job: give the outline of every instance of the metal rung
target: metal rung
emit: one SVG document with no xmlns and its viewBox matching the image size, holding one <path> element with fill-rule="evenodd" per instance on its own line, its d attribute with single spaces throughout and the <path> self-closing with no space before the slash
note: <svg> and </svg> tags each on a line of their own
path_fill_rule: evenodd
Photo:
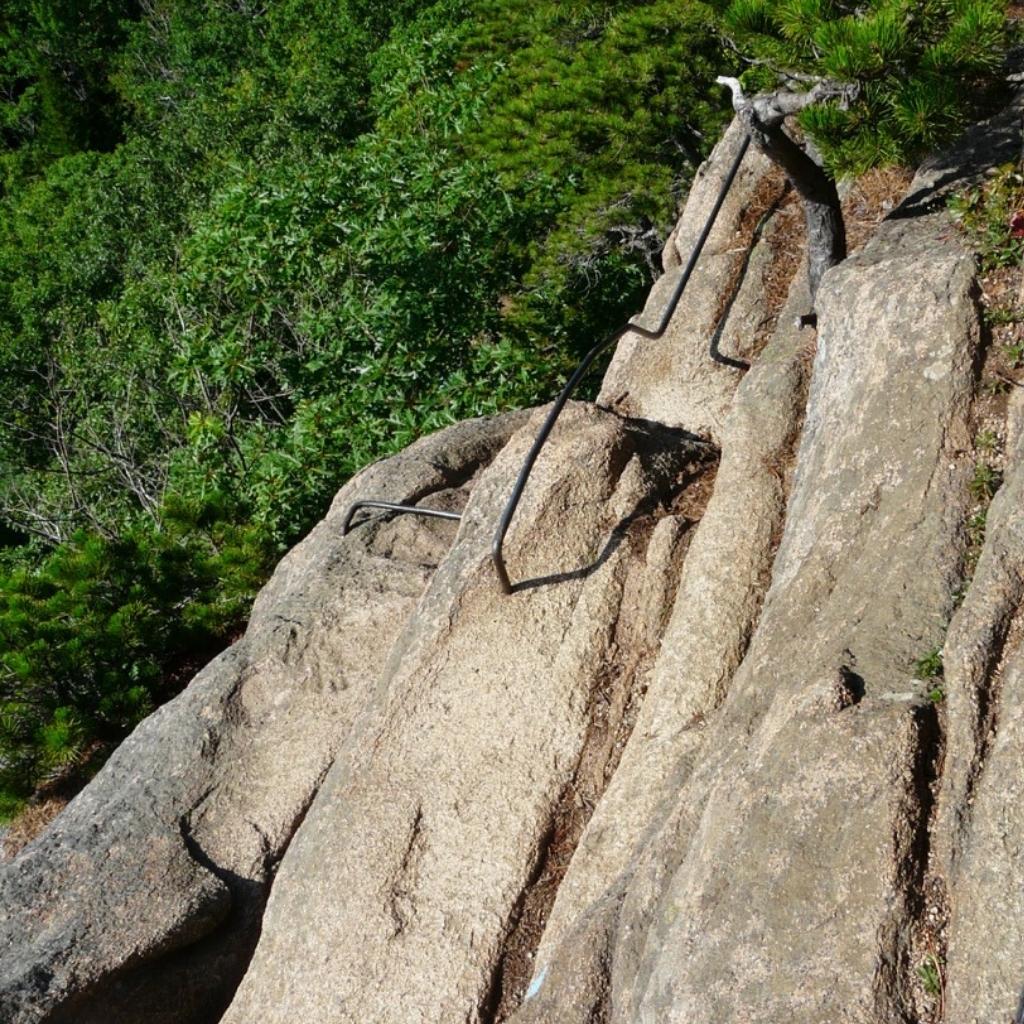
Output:
<svg viewBox="0 0 1024 1024">
<path fill-rule="evenodd" d="M 346 535 L 351 526 L 352 518 L 360 508 L 377 508 L 389 511 L 457 521 L 461 520 L 461 514 L 452 512 L 377 500 L 359 500 L 350 505 L 346 513 L 342 527 L 342 535 Z"/>
</svg>

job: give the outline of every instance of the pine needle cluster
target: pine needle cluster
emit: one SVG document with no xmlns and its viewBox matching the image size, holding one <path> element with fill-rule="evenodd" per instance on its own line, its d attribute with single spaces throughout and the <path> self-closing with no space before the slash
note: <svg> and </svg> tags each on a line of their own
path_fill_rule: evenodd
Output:
<svg viewBox="0 0 1024 1024">
<path fill-rule="evenodd" d="M 853 86 L 853 99 L 814 104 L 800 113 L 799 122 L 817 145 L 829 169 L 836 175 L 860 173 L 871 167 L 905 161 L 937 145 L 962 126 L 976 110 L 1003 66 L 1009 37 L 1004 0 L 870 0 L 866 4 L 832 0 L 733 0 L 719 4 L 724 34 L 749 65 L 742 81 L 750 89 L 775 89 L 782 85 L 798 91 L 822 80 Z"/>
</svg>

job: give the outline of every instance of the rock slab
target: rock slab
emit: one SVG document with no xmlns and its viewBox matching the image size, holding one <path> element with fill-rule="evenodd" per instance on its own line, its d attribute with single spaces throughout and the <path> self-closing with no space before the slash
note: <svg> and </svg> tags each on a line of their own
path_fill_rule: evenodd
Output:
<svg viewBox="0 0 1024 1024">
<path fill-rule="evenodd" d="M 248 963 L 274 873 L 349 728 L 455 531 L 452 523 L 410 518 L 360 527 L 342 538 L 340 526 L 348 503 L 362 497 L 461 504 L 465 486 L 503 444 L 523 417 L 463 423 L 362 472 L 343 489 L 327 519 L 286 557 L 256 602 L 246 636 L 201 672 L 185 691 L 146 720 L 44 834 L 0 870 L 0 1020 L 14 1024 L 47 1022 L 181 1024 L 218 1018 Z"/>
<path fill-rule="evenodd" d="M 489 557 L 496 510 L 508 493 L 538 423 L 516 436 L 475 486 L 455 543 L 396 648 L 376 695 L 335 763 L 282 865 L 266 914 L 259 947 L 224 1024 L 305 1020 L 418 1024 L 492 1020 L 500 999 L 505 948 L 548 845 L 559 804 L 567 798 L 595 736 L 595 715 L 634 683 L 629 672 L 614 669 L 616 644 L 656 642 L 662 609 L 628 601 L 638 577 L 676 574 L 678 559 L 650 565 L 646 556 L 667 502 L 701 472 L 712 451 L 671 431 L 657 430 L 590 407 L 572 405 L 563 416 L 535 472 L 507 541 L 509 568 L 517 588 L 508 598 L 499 591 Z"/>
</svg>

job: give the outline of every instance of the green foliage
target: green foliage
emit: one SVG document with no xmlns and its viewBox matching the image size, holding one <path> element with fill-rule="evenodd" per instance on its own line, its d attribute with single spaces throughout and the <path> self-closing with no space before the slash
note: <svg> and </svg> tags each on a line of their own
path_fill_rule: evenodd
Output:
<svg viewBox="0 0 1024 1024">
<path fill-rule="evenodd" d="M 760 62 L 756 75 L 748 75 L 747 86 L 770 88 L 781 77 L 790 83 L 827 80 L 856 88 L 854 98 L 844 105 L 836 101 L 808 106 L 799 117 L 802 128 L 812 137 L 834 174 L 859 173 L 875 165 L 910 159 L 937 144 L 961 127 L 977 108 L 1000 68 L 1008 43 L 1005 0 L 870 0 L 866 3 L 849 3 L 838 0 L 719 0 L 723 29 L 744 54 Z"/>
<path fill-rule="evenodd" d="M 526 43 L 509 58 L 507 72 L 496 82 L 486 118 L 466 134 L 466 154 L 494 167 L 513 204 L 530 218 L 523 258 L 522 292 L 508 305 L 504 320 L 508 328 L 585 348 L 611 322 L 637 306 L 650 282 L 650 266 L 686 179 L 679 171 L 694 166 L 709 128 L 721 124 L 720 97 L 708 97 L 719 53 L 710 31 L 710 10 L 702 4 L 681 5 L 665 0 L 633 5 L 538 5 L 527 0 L 491 0 L 480 9 L 489 12 L 488 35 L 513 12 Z M 469 41 L 474 51 L 483 45 L 479 30 Z M 523 141 L 509 146 L 510 134 Z"/>
<path fill-rule="evenodd" d="M 943 671 L 942 666 L 942 647 L 936 647 L 917 659 L 913 664 L 913 674 L 916 679 L 920 679 L 926 682 L 941 680 Z M 928 689 L 928 699 L 935 703 L 941 703 L 945 698 L 946 693 L 942 686 L 941 682 L 936 682 Z"/>
<path fill-rule="evenodd" d="M 0 203 L 0 522 L 0 648 L 0 792 L 19 793 L 77 760 L 95 741 L 113 742 L 186 679 L 190 668 L 233 636 L 275 557 L 313 524 L 347 475 L 453 420 L 545 400 L 584 347 L 636 309 L 658 268 L 659 251 L 689 177 L 725 118 L 714 75 L 721 62 L 709 7 L 652 0 L 594 2 L 290 0 L 254 5 L 226 0 L 169 0 L 128 9 L 93 0 L 94 28 L 20 14 L 0 45 L 6 87 Z M 45 72 L 37 58 L 60 42 L 91 84 L 75 121 L 41 117 Z"/>
<path fill-rule="evenodd" d="M 181 673 L 195 668 L 222 645 L 244 613 L 269 564 L 270 552 L 254 527 L 236 526 L 218 517 L 225 511 L 212 503 L 202 509 L 170 503 L 163 532 L 131 531 L 115 541 L 82 532 L 55 550 L 36 567 L 15 570 L 0 581 L 0 788 L 9 794 L 27 795 L 33 784 L 57 774 L 82 757 L 91 740 L 117 740 L 170 692 Z"/>
<path fill-rule="evenodd" d="M 1002 476 L 999 470 L 980 460 L 975 466 L 969 485 L 970 494 L 978 501 L 990 501 L 1002 482 Z"/>
<path fill-rule="evenodd" d="M 0 158 L 0 183 L 9 175 L 37 169 L 56 158 L 85 149 L 110 149 L 120 135 L 120 111 L 109 81 L 111 55 L 124 41 L 126 21 L 138 15 L 138 4 L 99 0 L 0 0 L 0 136 L 9 152 Z"/>
<path fill-rule="evenodd" d="M 1015 324 L 1024 321 L 1024 311 L 1014 306 L 1004 306 L 992 308 L 990 307 L 984 310 L 985 321 L 992 326 Z"/>
<path fill-rule="evenodd" d="M 927 691 L 927 699 L 935 704 L 941 703 L 945 698 L 945 692 L 941 682 L 944 670 L 943 665 L 943 657 L 941 648 L 935 648 L 925 654 L 915 662 L 913 667 L 915 678 L 932 684 Z"/>
<path fill-rule="evenodd" d="M 942 990 L 941 970 L 937 958 L 932 954 L 928 954 L 917 969 L 917 973 L 926 994 L 933 998 L 940 998 Z"/>
<path fill-rule="evenodd" d="M 1002 167 L 981 185 L 955 194 L 949 201 L 950 210 L 971 237 L 986 269 L 1018 265 L 1024 257 L 1024 175 L 1017 164 L 1009 164 Z"/>
<path fill-rule="evenodd" d="M 914 673 L 916 678 L 923 680 L 929 680 L 941 676 L 943 672 L 943 662 L 941 648 L 935 648 L 928 652 L 914 663 Z"/>
<path fill-rule="evenodd" d="M 988 453 L 993 453 L 997 451 L 999 447 L 999 438 L 997 433 L 990 429 L 983 429 L 976 434 L 975 439 L 975 447 L 979 452 Z"/>
</svg>

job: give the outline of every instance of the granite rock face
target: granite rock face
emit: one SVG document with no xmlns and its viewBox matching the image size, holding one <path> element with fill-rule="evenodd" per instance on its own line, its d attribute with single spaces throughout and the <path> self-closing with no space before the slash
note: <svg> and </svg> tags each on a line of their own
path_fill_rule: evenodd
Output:
<svg viewBox="0 0 1024 1024">
<path fill-rule="evenodd" d="M 474 476 L 504 443 L 523 417 L 464 423 L 366 469 L 343 489 L 328 517 L 283 561 L 257 601 L 245 637 L 202 671 L 183 693 L 146 720 L 48 830 L 9 865 L 0 865 L 0 1020 L 14 1024 L 40 1021 L 175 1022 L 216 1020 L 237 984 L 257 938 L 262 912 L 275 870 L 391 649 L 455 531 L 454 523 L 416 518 L 360 527 L 342 538 L 340 526 L 348 503 L 364 496 L 458 507 Z"/>
<path fill-rule="evenodd" d="M 740 387 L 723 431 L 722 464 L 714 496 L 691 544 L 679 597 L 691 568 L 711 585 L 678 603 L 654 668 L 652 686 L 618 770 L 579 845 L 538 950 L 536 972 L 515 1024 L 606 1022 L 905 1020 L 1017 1020 L 1021 985 L 1018 812 L 1013 700 L 1021 622 L 1020 498 L 1014 470 L 992 508 L 984 554 L 945 644 L 951 692 L 947 709 L 935 703 L 913 670 L 916 659 L 939 647 L 963 587 L 975 400 L 985 337 L 979 318 L 975 263 L 941 210 L 943 196 L 1005 153 L 1020 106 L 977 132 L 951 161 L 927 168 L 864 250 L 827 275 L 818 298 L 819 327 L 811 383 L 777 551 L 763 538 L 777 518 L 780 490 L 747 471 L 747 533 L 729 515 L 729 495 L 744 493 L 729 469 L 735 458 L 778 467 L 783 409 L 800 403 L 795 366 L 772 362 L 787 351 L 785 325 Z M 743 570 L 723 588 L 699 553 L 724 538 L 716 566 L 738 561 Z M 759 612 L 751 608 L 752 589 L 762 556 L 771 560 Z M 942 994 L 921 992 L 919 966 L 936 963 Z M 948 951 L 941 928 L 928 930 L 930 915 L 950 917 Z M 700 655 L 702 643 L 716 653 L 708 665 Z"/>
<path fill-rule="evenodd" d="M 1024 995 L 1024 686 L 1024 394 L 1018 391 L 1012 401 L 1004 483 L 986 516 L 986 540 L 972 584 L 950 628 L 945 647 L 945 669 L 949 724 L 939 812 L 941 842 L 935 868 L 953 902 L 947 949 L 948 1003 L 947 1019 L 961 1024 L 1020 1019 Z"/>
<path fill-rule="evenodd" d="M 506 598 L 496 586 L 489 550 L 495 507 L 508 492 L 534 430 L 519 433 L 478 481 L 451 553 L 434 576 L 382 679 L 378 695 L 331 770 L 277 878 L 253 963 L 224 1022 L 316 1020 L 438 1022 L 489 1019 L 500 996 L 503 945 L 542 857 L 561 803 L 576 793 L 582 771 L 601 772 L 613 756 L 622 716 L 637 683 L 638 664 L 617 664 L 625 650 L 655 650 L 659 644 L 665 593 L 673 591 L 688 522 L 668 507 L 705 468 L 712 451 L 672 432 L 636 425 L 590 407 L 568 409 L 535 474 L 507 542 L 516 593 Z M 321 909 L 299 929 L 293 925 L 312 905 Z"/>
<path fill-rule="evenodd" d="M 978 422 L 990 338 L 981 318 L 976 260 L 945 211 L 945 195 L 1020 153 L 1021 100 L 919 173 L 906 196 L 863 248 L 826 275 L 817 298 L 817 328 L 800 325 L 809 305 L 803 277 L 775 266 L 788 197 L 763 160 L 751 153 L 688 295 L 661 342 L 624 337 L 596 405 L 570 404 L 539 461 L 505 544 L 514 593 L 502 596 L 490 565 L 490 536 L 543 411 L 457 426 L 369 468 L 345 487 L 325 521 L 284 561 L 258 600 L 247 635 L 141 727 L 50 829 L 0 872 L 0 1020 L 32 1022 L 231 1024 L 586 1024 L 1007 1022 L 1020 1019 L 1024 981 L 1024 714 L 1024 398 L 1009 398 L 1002 486 L 988 510 L 985 536 L 968 535 Z M 733 128 L 697 180 L 642 323 L 657 317 L 739 140 Z M 366 496 L 463 510 L 461 524 L 375 514 L 342 539 L 344 507 Z M 943 695 L 914 671 L 921 656 L 944 651 Z M 922 984 L 922 965 L 932 966 L 940 989 Z"/>
<path fill-rule="evenodd" d="M 598 402 L 628 415 L 686 429 L 717 442 L 750 351 L 748 346 L 768 317 L 769 300 L 767 270 L 771 260 L 771 217 L 779 208 L 786 191 L 784 179 L 753 146 L 744 158 L 680 303 L 663 336 L 655 341 L 633 331 L 621 338 L 604 380 Z M 643 313 L 634 319 L 642 327 L 654 329 L 710 213 L 743 137 L 739 122 L 734 122 L 696 177 L 683 214 L 662 255 L 666 273 L 654 284 Z"/>
</svg>

